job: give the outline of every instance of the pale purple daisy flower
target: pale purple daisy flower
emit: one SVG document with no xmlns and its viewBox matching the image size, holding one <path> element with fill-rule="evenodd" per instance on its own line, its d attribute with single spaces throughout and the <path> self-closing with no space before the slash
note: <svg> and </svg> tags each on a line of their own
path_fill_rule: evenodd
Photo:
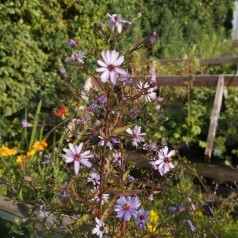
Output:
<svg viewBox="0 0 238 238">
<path fill-rule="evenodd" d="M 156 91 L 155 93 L 154 88 L 150 88 L 150 85 L 147 83 L 146 82 L 143 86 L 143 84 L 140 80 L 139 84 L 137 84 L 137 86 L 142 93 L 141 98 L 144 98 L 147 102 L 151 102 L 151 101 L 156 99 L 157 95 L 156 97 Z"/>
<path fill-rule="evenodd" d="M 119 74 L 125 76 L 129 74 L 124 70 L 118 67 L 119 66 L 124 62 L 124 56 L 120 56 L 118 59 L 119 54 L 120 53 L 115 51 L 117 50 L 111 50 L 113 51 L 108 50 L 106 51 L 102 51 L 102 57 L 104 61 L 104 62 L 100 60 L 97 61 L 101 68 L 96 69 L 97 72 L 103 72 L 100 77 L 100 78 L 103 83 L 107 82 L 110 76 L 110 80 L 114 85 L 116 84 L 116 80 L 117 74 Z"/>
<path fill-rule="evenodd" d="M 135 181 L 135 178 L 133 176 L 129 175 L 128 174 L 128 179 L 131 181 Z"/>
<path fill-rule="evenodd" d="M 144 144 L 142 149 L 144 150 L 155 151 L 157 150 L 157 146 L 156 143 L 152 142 L 153 141 L 149 141 L 145 144 Z"/>
<path fill-rule="evenodd" d="M 96 185 L 95 186 L 100 184 L 100 175 L 96 173 L 93 173 L 88 177 L 87 182 L 91 182 L 94 184 L 92 185 Z"/>
<path fill-rule="evenodd" d="M 89 150 L 84 152 L 81 152 L 83 145 L 83 143 L 80 143 L 79 146 L 75 145 L 75 147 L 73 144 L 69 143 L 69 149 L 64 148 L 63 150 L 67 153 L 65 154 L 61 154 L 62 157 L 65 158 L 66 163 L 69 163 L 74 162 L 74 171 L 76 175 L 79 173 L 79 170 L 81 166 L 81 164 L 88 168 L 91 168 L 92 164 L 88 159 L 89 158 L 93 157 Z"/>
<path fill-rule="evenodd" d="M 142 209 L 140 209 L 137 214 L 136 218 L 135 219 L 138 225 L 139 229 L 144 229 L 146 228 L 145 224 L 149 219 L 149 211 Z"/>
<path fill-rule="evenodd" d="M 104 233 L 107 232 L 107 227 L 106 229 L 105 223 L 97 218 L 95 218 L 96 222 L 96 226 L 94 229 L 93 227 L 92 234 L 96 234 L 98 237 L 102 238 Z"/>
<path fill-rule="evenodd" d="M 123 23 L 125 27 L 128 28 L 132 25 L 132 23 L 128 21 L 122 19 L 121 15 L 119 14 L 112 14 L 114 15 L 106 14 L 110 17 L 109 24 L 110 28 L 111 28 L 113 32 L 116 27 L 119 34 L 120 33 L 122 32 L 122 25 Z"/>
<path fill-rule="evenodd" d="M 65 62 L 69 63 L 67 62 L 73 62 L 71 61 L 77 62 L 83 64 L 84 64 L 83 58 L 85 54 L 85 52 L 81 51 L 80 52 L 75 54 L 71 55 L 71 57 L 65 59 Z"/>
<path fill-rule="evenodd" d="M 191 220 L 183 220 L 184 224 L 186 222 L 189 226 L 192 232 L 196 232 L 196 228 L 193 224 Z"/>
<path fill-rule="evenodd" d="M 138 212 L 137 210 L 140 206 L 141 204 L 138 198 L 136 197 L 126 196 L 128 197 L 121 196 L 121 197 L 117 199 L 117 203 L 115 207 L 115 212 L 117 213 L 117 217 L 122 220 L 125 221 L 129 221 L 131 218 L 132 217 L 136 218 Z"/>
<path fill-rule="evenodd" d="M 120 152 L 115 152 L 117 153 L 113 153 L 112 155 L 114 159 L 113 162 L 117 162 L 120 167 L 122 164 L 122 153 Z"/>
<path fill-rule="evenodd" d="M 107 202 L 109 198 L 110 195 L 108 194 L 103 194 L 102 197 L 102 204 L 103 206 L 104 202 Z M 100 197 L 98 193 L 97 196 L 96 194 L 92 200 L 97 201 L 95 202 L 100 202 Z M 94 192 L 94 190 L 91 190 L 91 192 Z M 94 189 L 96 189 L 95 187 Z"/>
<path fill-rule="evenodd" d="M 46 210 L 46 208 L 45 204 L 42 204 L 41 206 L 40 204 L 39 217 L 43 219 L 48 217 L 50 213 L 50 212 Z"/>
<path fill-rule="evenodd" d="M 133 128 L 133 132 L 130 128 L 126 129 L 126 132 L 129 133 L 132 137 L 132 144 L 135 146 L 137 146 L 137 143 L 144 141 L 144 140 L 143 136 L 147 134 L 145 133 L 141 133 L 141 127 L 136 125 L 135 124 L 134 130 Z"/>
<path fill-rule="evenodd" d="M 148 200 L 153 201 L 154 199 L 153 194 L 150 194 L 148 198 Z"/>
<path fill-rule="evenodd" d="M 170 212 L 175 213 L 177 210 L 177 208 L 175 207 L 170 207 L 168 208 Z"/>
<path fill-rule="evenodd" d="M 52 154 L 47 154 L 49 155 L 44 155 L 43 159 L 42 164 L 48 164 L 52 166 L 54 166 L 54 162 L 51 161 L 51 158 Z"/>
<path fill-rule="evenodd" d="M 27 121 L 23 119 L 21 122 L 21 124 L 23 128 L 32 127 L 32 124 L 28 123 Z"/>
<path fill-rule="evenodd" d="M 112 149 L 112 144 L 117 144 L 120 142 L 116 139 L 114 138 L 110 138 L 112 139 L 108 140 L 106 145 L 108 146 L 111 151 Z M 97 136 L 102 140 L 97 144 L 100 146 L 104 146 L 106 140 L 101 136 Z"/>
<path fill-rule="evenodd" d="M 167 146 L 165 147 L 159 151 L 158 158 L 158 160 L 150 162 L 154 167 L 154 168 L 160 172 L 161 176 L 165 175 L 168 171 L 174 168 L 174 165 L 172 163 L 171 155 L 172 157 L 175 153 L 175 151 L 173 150 L 168 153 L 168 148 Z"/>
</svg>

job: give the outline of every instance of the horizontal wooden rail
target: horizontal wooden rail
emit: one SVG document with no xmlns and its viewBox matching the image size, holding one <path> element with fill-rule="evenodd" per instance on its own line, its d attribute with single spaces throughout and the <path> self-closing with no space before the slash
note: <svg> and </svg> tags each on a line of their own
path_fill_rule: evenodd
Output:
<svg viewBox="0 0 238 238">
<path fill-rule="evenodd" d="M 160 86 L 171 86 L 169 87 L 176 86 L 181 87 L 185 86 L 190 82 L 191 82 L 193 86 L 200 87 L 216 87 L 219 77 L 219 75 L 195 75 L 193 76 L 157 76 L 156 79 L 159 87 Z M 224 75 L 224 86 L 227 87 L 238 87 L 238 75 Z"/>
<path fill-rule="evenodd" d="M 218 57 L 210 58 L 200 59 L 200 63 L 204 65 L 211 65 L 231 63 L 238 63 L 238 57 L 236 56 L 224 56 L 222 57 Z M 164 59 L 157 61 L 162 65 L 173 64 L 177 64 L 188 61 L 190 61 L 193 59 Z"/>
</svg>

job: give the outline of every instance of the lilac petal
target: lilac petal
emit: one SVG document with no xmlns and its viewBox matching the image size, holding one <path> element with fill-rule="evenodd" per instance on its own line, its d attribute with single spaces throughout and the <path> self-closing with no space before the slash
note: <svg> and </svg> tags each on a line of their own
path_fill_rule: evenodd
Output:
<svg viewBox="0 0 238 238">
<path fill-rule="evenodd" d="M 97 62 L 100 66 L 105 67 L 107 67 L 107 64 L 100 60 L 97 60 Z"/>
<path fill-rule="evenodd" d="M 92 163 L 90 162 L 86 159 L 82 159 L 80 162 L 85 166 L 89 168 L 93 167 L 92 166 Z"/>
<path fill-rule="evenodd" d="M 124 70 L 120 68 L 116 67 L 115 67 L 115 72 L 121 75 L 127 76 L 129 74 Z"/>
<path fill-rule="evenodd" d="M 124 56 L 120 56 L 114 63 L 115 66 L 117 66 L 121 65 L 124 61 Z"/>
<path fill-rule="evenodd" d="M 73 144 L 69 143 L 69 146 L 70 150 L 74 153 L 72 154 L 77 154 L 77 150 L 76 152 L 74 145 L 73 147 Z"/>
<path fill-rule="evenodd" d="M 70 163 L 74 161 L 74 158 L 72 156 L 62 155 L 63 158 L 65 158 L 65 162 L 68 163 Z"/>
<path fill-rule="evenodd" d="M 105 71 L 104 71 L 100 77 L 102 82 L 104 83 L 108 80 L 109 76 L 109 71 L 107 70 Z"/>
<path fill-rule="evenodd" d="M 89 149 L 88 151 L 86 151 L 82 153 L 81 154 L 82 157 L 86 156 L 90 154 L 90 153 Z"/>
<path fill-rule="evenodd" d="M 103 72 L 107 70 L 107 68 L 98 68 L 97 67 L 96 72 Z"/>
<path fill-rule="evenodd" d="M 67 154 L 71 154 L 74 155 L 71 150 L 64 148 L 63 147 L 63 152 L 64 150 Z"/>
<path fill-rule="evenodd" d="M 171 157 L 175 154 L 175 150 L 171 150 L 168 154 L 167 157 Z"/>
<path fill-rule="evenodd" d="M 119 34 L 120 33 L 122 32 L 122 24 L 118 24 L 117 29 Z"/>
<path fill-rule="evenodd" d="M 106 56 L 106 51 L 102 51 L 102 53 L 101 53 L 103 60 L 107 63 L 105 64 L 109 64 L 109 63 Z"/>
<path fill-rule="evenodd" d="M 110 63 L 111 65 L 111 58 L 110 51 L 108 49 L 106 53 L 106 57 L 109 65 Z"/>
<path fill-rule="evenodd" d="M 79 153 L 81 152 L 83 145 L 82 141 L 77 148 L 77 154 L 81 154 Z"/>
<path fill-rule="evenodd" d="M 162 149 L 164 156 L 167 156 L 168 152 L 168 147 L 166 146 Z"/>
<path fill-rule="evenodd" d="M 125 130 L 127 131 L 126 132 L 132 135 L 133 133 L 131 129 L 129 128 Z"/>
<path fill-rule="evenodd" d="M 75 160 L 74 163 L 74 170 L 76 176 L 79 172 L 80 166 L 80 162 Z"/>
<path fill-rule="evenodd" d="M 113 64 L 117 59 L 119 55 L 119 53 L 114 50 L 112 51 L 111 52 L 111 63 Z"/>
<path fill-rule="evenodd" d="M 113 84 L 116 85 L 116 75 L 114 71 L 113 71 L 111 72 L 110 73 L 110 79 Z"/>
</svg>

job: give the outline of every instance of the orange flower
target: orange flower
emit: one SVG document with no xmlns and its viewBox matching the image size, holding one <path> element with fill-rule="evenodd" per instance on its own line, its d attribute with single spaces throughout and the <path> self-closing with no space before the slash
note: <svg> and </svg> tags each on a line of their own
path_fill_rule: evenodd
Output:
<svg viewBox="0 0 238 238">
<path fill-rule="evenodd" d="M 13 149 L 10 149 L 4 145 L 2 145 L 1 148 L 0 155 L 3 156 L 11 156 L 17 154 L 17 150 Z"/>
<path fill-rule="evenodd" d="M 37 152 L 33 149 L 32 149 L 28 151 L 27 152 L 27 156 L 31 156 L 35 154 Z"/>
<path fill-rule="evenodd" d="M 40 150 L 44 150 L 48 145 L 46 141 L 44 139 L 43 141 L 39 141 L 35 143 L 34 142 L 33 149 Z"/>
<path fill-rule="evenodd" d="M 59 108 L 56 110 L 56 114 L 57 116 L 66 115 L 67 113 L 67 109 L 63 107 L 64 108 Z"/>
</svg>

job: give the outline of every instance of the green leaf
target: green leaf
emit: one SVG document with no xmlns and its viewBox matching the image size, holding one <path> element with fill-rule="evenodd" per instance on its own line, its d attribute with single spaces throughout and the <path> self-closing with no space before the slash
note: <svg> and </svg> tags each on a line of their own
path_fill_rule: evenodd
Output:
<svg viewBox="0 0 238 238">
<path fill-rule="evenodd" d="M 6 187 L 5 187 L 2 185 L 0 185 L 0 195 L 6 195 L 7 194 L 7 190 Z"/>
<path fill-rule="evenodd" d="M 113 187 L 114 188 L 110 188 L 106 189 L 105 193 L 108 194 L 114 195 L 125 196 L 130 196 L 141 193 L 142 192 L 144 191 L 142 190 L 138 190 L 140 189 L 134 190 L 128 190 L 123 188 Z"/>
<path fill-rule="evenodd" d="M 115 128 L 113 131 L 113 134 L 118 134 L 122 133 L 128 129 L 129 128 L 133 126 L 134 125 L 136 124 L 132 124 L 127 126 Z"/>
<path fill-rule="evenodd" d="M 32 146 L 34 141 L 36 140 L 37 134 L 37 130 L 39 118 L 40 113 L 42 104 L 42 100 L 41 100 L 38 105 L 35 115 L 33 124 L 33 128 L 30 141 L 29 148 L 30 150 Z"/>
<path fill-rule="evenodd" d="M 29 217 L 29 212 L 28 214 L 29 209 L 26 205 L 22 203 L 18 203 L 17 206 L 19 210 L 24 217 Z"/>
</svg>

